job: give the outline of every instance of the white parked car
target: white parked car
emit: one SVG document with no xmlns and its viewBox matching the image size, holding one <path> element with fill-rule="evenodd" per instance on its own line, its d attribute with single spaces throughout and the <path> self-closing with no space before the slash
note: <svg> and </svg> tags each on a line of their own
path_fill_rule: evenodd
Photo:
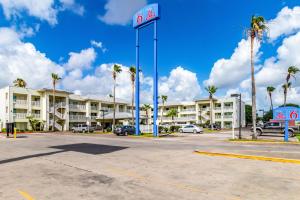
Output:
<svg viewBox="0 0 300 200">
<path fill-rule="evenodd" d="M 182 133 L 196 133 L 194 134 L 199 133 L 203 133 L 203 128 L 201 127 L 199 127 L 195 125 L 188 125 L 184 126 L 185 127 L 179 129 L 179 132 Z"/>
</svg>

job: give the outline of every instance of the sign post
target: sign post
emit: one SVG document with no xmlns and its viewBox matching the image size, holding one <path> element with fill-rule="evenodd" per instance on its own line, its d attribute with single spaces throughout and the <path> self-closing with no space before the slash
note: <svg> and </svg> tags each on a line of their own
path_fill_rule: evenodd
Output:
<svg viewBox="0 0 300 200">
<path fill-rule="evenodd" d="M 140 135 L 140 113 L 139 109 L 140 101 L 140 95 L 139 66 L 139 30 L 153 23 L 154 25 L 154 60 L 153 83 L 153 136 L 158 137 L 158 126 L 156 122 L 158 118 L 158 81 L 157 58 L 157 21 L 160 17 L 160 12 L 158 4 L 150 4 L 139 11 L 134 15 L 133 20 L 133 26 L 136 30 L 136 74 L 135 93 L 135 121 L 136 135 Z"/>
<path fill-rule="evenodd" d="M 280 107 L 273 110 L 273 118 L 274 120 L 283 121 L 285 122 L 285 128 L 284 141 L 287 142 L 288 142 L 289 134 L 289 121 L 291 121 L 300 120 L 300 108 L 294 107 Z"/>
</svg>

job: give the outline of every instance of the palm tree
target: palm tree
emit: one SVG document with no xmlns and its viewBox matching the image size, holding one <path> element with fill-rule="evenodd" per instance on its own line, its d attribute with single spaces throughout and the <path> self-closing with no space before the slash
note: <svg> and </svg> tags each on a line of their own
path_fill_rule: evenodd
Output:
<svg viewBox="0 0 300 200">
<path fill-rule="evenodd" d="M 149 125 L 149 119 L 148 112 L 152 107 L 148 104 L 144 104 L 141 109 L 146 112 L 147 121 L 147 125 Z"/>
<path fill-rule="evenodd" d="M 268 95 L 269 93 L 271 108 L 270 106 L 270 110 L 274 111 L 273 110 L 273 107 L 272 94 L 275 90 L 276 89 L 272 86 L 268 86 L 267 89 Z"/>
<path fill-rule="evenodd" d="M 177 117 L 178 113 L 178 111 L 177 110 L 173 108 L 174 109 L 169 110 L 167 114 L 167 117 L 171 117 L 172 119 L 173 124 L 175 124 L 174 119 L 174 117 Z"/>
<path fill-rule="evenodd" d="M 129 69 L 130 76 L 132 89 L 132 100 L 131 104 L 132 120 L 132 125 L 134 125 L 134 102 L 135 86 L 135 82 L 136 72 L 136 68 L 133 66 L 132 65 Z"/>
<path fill-rule="evenodd" d="M 212 118 L 213 103 L 213 96 L 217 91 L 218 88 L 212 85 L 213 86 L 208 86 L 204 89 L 209 93 L 210 107 L 210 121 L 211 129 L 213 129 L 213 125 L 212 120 L 213 116 Z"/>
<path fill-rule="evenodd" d="M 120 65 L 115 64 L 113 67 L 112 76 L 114 81 L 113 92 L 113 102 L 114 106 L 113 111 L 113 122 L 112 131 L 114 132 L 115 125 L 115 121 L 116 107 L 116 102 L 115 95 L 116 97 L 115 91 L 116 93 L 115 89 L 116 91 L 116 82 L 117 74 L 121 73 L 122 71 L 122 69 Z"/>
<path fill-rule="evenodd" d="M 251 71 L 252 91 L 252 114 L 253 132 L 252 139 L 257 139 L 256 124 L 256 90 L 254 72 L 254 51 L 253 53 L 254 45 L 254 40 L 256 39 L 259 41 L 261 41 L 264 32 L 267 31 L 266 21 L 265 21 L 264 17 L 260 16 L 252 16 L 251 21 L 250 27 L 248 30 L 248 35 L 250 36 L 251 42 L 251 58 L 250 56 L 251 62 Z"/>
<path fill-rule="evenodd" d="M 161 95 L 162 102 L 161 115 L 161 125 L 163 122 L 163 112 L 165 105 L 166 101 L 167 103 L 168 98 L 169 97 L 165 95 Z"/>
<path fill-rule="evenodd" d="M 52 79 L 53 93 L 53 118 L 52 131 L 55 131 L 55 95 L 56 85 L 59 80 L 61 80 L 61 79 L 58 74 L 52 73 L 51 75 Z"/>
<path fill-rule="evenodd" d="M 287 86 L 291 87 L 291 84 L 290 79 L 292 76 L 295 80 L 296 79 L 295 76 L 300 70 L 295 66 L 290 66 L 288 69 L 288 71 L 286 79 L 286 83 L 283 85 Z M 288 89 L 286 89 L 284 95 L 285 95 L 284 98 L 284 106 L 286 106 L 287 90 Z M 289 85 L 290 83 L 290 86 Z M 284 86 L 283 87 L 285 88 Z"/>
<path fill-rule="evenodd" d="M 289 88 L 290 90 L 291 86 L 291 82 L 289 82 L 284 84 L 283 83 L 282 87 L 284 91 L 284 106 L 286 106 L 287 92 Z"/>
<path fill-rule="evenodd" d="M 18 78 L 13 82 L 15 87 L 17 87 L 26 88 L 27 84 L 23 79 L 19 78 Z"/>
</svg>

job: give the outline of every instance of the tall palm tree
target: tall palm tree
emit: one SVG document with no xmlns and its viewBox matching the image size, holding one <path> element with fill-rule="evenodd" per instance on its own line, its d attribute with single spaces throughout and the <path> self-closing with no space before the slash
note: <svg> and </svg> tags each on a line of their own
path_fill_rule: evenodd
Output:
<svg viewBox="0 0 300 200">
<path fill-rule="evenodd" d="M 55 110 L 56 112 L 55 107 L 55 94 L 56 86 L 58 81 L 61 80 L 61 76 L 60 78 L 59 75 L 54 73 L 51 74 L 52 79 L 53 93 L 53 118 L 52 131 L 55 131 Z"/>
<path fill-rule="evenodd" d="M 173 125 L 174 123 L 175 125 L 174 118 L 177 117 L 178 113 L 178 111 L 177 110 L 173 108 L 174 109 L 169 110 L 167 114 L 167 116 L 172 118 Z"/>
<path fill-rule="evenodd" d="M 136 72 L 136 68 L 133 66 L 132 65 L 129 69 L 130 76 L 132 89 L 132 100 L 131 105 L 132 121 L 132 125 L 134 125 L 134 102 L 135 86 L 135 82 Z"/>
<path fill-rule="evenodd" d="M 291 78 L 292 76 L 295 80 L 296 79 L 295 76 L 300 70 L 295 66 L 290 66 L 289 68 L 288 66 L 288 71 L 286 79 L 286 83 L 283 85 L 287 86 L 291 87 L 290 77 Z M 285 92 L 284 102 L 284 106 L 286 106 L 287 90 L 287 89 L 285 90 L 286 94 Z M 289 85 L 290 83 L 290 86 Z"/>
<path fill-rule="evenodd" d="M 26 88 L 27 84 L 22 78 L 18 78 L 13 82 L 15 87 L 17 87 Z"/>
<path fill-rule="evenodd" d="M 213 119 L 212 121 L 213 115 L 212 116 L 213 104 L 213 95 L 217 92 L 218 88 L 212 85 L 213 86 L 208 86 L 204 89 L 209 93 L 210 107 L 210 121 L 211 129 L 213 129 L 213 121 L 212 123 Z"/>
<path fill-rule="evenodd" d="M 254 73 L 254 51 L 253 53 L 254 46 L 254 42 L 256 38 L 259 41 L 261 41 L 264 32 L 267 31 L 266 21 L 265 21 L 264 17 L 260 16 L 252 16 L 251 21 L 250 28 L 248 29 L 248 33 L 250 37 L 251 47 L 251 58 L 250 56 L 251 62 L 251 71 L 252 91 L 252 114 L 253 132 L 252 139 L 257 139 L 256 124 L 256 89 Z"/>
<path fill-rule="evenodd" d="M 165 95 L 161 95 L 162 102 L 161 115 L 161 125 L 163 122 L 163 113 L 165 105 L 166 101 L 167 103 L 168 98 L 169 97 Z"/>
<path fill-rule="evenodd" d="M 142 110 L 146 112 L 147 121 L 147 125 L 149 125 L 149 118 L 148 113 L 149 115 L 148 111 L 152 108 L 149 104 L 145 104 L 142 106 Z"/>
<path fill-rule="evenodd" d="M 273 107 L 272 94 L 275 90 L 276 89 L 272 86 L 268 86 L 267 89 L 268 95 L 269 93 L 271 108 L 270 106 L 270 110 L 274 111 L 273 110 Z"/>
<path fill-rule="evenodd" d="M 289 82 L 284 84 L 283 83 L 282 87 L 284 91 L 284 106 L 286 106 L 287 92 L 289 88 L 290 90 L 291 86 L 291 82 Z"/>
<path fill-rule="evenodd" d="M 114 81 L 113 90 L 113 102 L 114 106 L 113 111 L 113 122 L 112 131 L 114 132 L 115 125 L 115 121 L 116 107 L 116 97 L 115 99 L 116 93 L 116 84 L 117 74 L 121 73 L 122 71 L 122 69 L 120 65 L 115 64 L 113 67 L 112 76 Z"/>
</svg>

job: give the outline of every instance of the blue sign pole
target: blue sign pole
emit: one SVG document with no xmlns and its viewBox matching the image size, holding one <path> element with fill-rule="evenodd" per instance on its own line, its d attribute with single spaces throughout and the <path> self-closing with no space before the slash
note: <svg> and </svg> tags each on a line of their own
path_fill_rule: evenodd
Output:
<svg viewBox="0 0 300 200">
<path fill-rule="evenodd" d="M 154 76 L 153 74 L 154 82 L 154 95 L 153 104 L 154 108 L 153 117 L 153 136 L 156 137 L 158 136 L 158 128 L 157 124 L 158 112 L 158 79 L 157 62 L 157 20 L 155 20 L 154 23 Z"/>
<path fill-rule="evenodd" d="M 289 134 L 289 129 L 288 131 L 289 125 L 289 121 L 287 120 L 285 120 L 285 130 L 284 141 L 287 142 L 288 142 Z"/>
<path fill-rule="evenodd" d="M 140 102 L 140 96 L 139 91 L 140 93 L 139 73 L 140 69 L 139 71 L 139 29 L 136 29 L 136 72 L 135 89 L 135 123 L 136 133 L 134 134 L 139 135 L 140 133 L 140 108 L 139 110 Z"/>
</svg>

